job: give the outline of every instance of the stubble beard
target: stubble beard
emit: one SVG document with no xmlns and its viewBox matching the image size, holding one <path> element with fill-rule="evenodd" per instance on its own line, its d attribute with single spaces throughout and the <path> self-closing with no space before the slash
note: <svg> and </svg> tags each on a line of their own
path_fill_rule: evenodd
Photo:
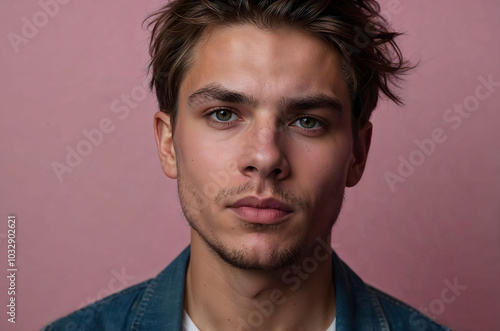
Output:
<svg viewBox="0 0 500 331">
<path fill-rule="evenodd" d="M 221 259 L 234 268 L 249 270 L 274 271 L 286 268 L 296 263 L 303 257 L 309 246 L 305 237 L 290 244 L 286 247 L 273 250 L 265 261 L 257 261 L 249 256 L 249 252 L 243 248 L 237 248 L 229 247 L 221 240 L 217 234 L 212 231 L 204 231 L 200 228 L 201 216 L 203 212 L 203 208 L 193 208 L 193 202 L 200 206 L 208 198 L 203 196 L 196 190 L 194 190 L 184 183 L 179 172 L 178 181 L 178 190 L 182 211 L 188 223 L 192 228 L 200 237 L 210 250 L 216 254 Z M 248 183 L 235 188 L 229 189 L 223 189 L 208 203 L 214 203 L 229 195 L 250 192 L 254 187 Z M 255 231 L 279 231 L 279 225 L 268 225 L 247 223 L 244 225 L 250 227 Z M 275 187 L 274 191 L 275 195 L 285 199 L 283 200 L 293 200 L 297 198 L 284 193 L 279 188 Z M 342 205 L 343 197 L 343 190 L 335 190 L 334 200 L 338 201 L 338 194 L 342 195 L 338 209 L 339 213 Z M 338 216 L 337 212 L 335 217 L 330 220 L 328 227 L 330 231 Z M 307 205 L 304 202 L 296 200 L 292 202 Z"/>
</svg>

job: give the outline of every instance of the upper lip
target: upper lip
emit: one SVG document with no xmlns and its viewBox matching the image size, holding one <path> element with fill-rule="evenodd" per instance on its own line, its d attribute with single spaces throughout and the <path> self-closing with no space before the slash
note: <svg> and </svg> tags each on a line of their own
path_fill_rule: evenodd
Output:
<svg viewBox="0 0 500 331">
<path fill-rule="evenodd" d="M 233 208 L 244 207 L 249 207 L 263 209 L 273 209 L 280 210 L 286 212 L 291 212 L 294 210 L 290 206 L 285 203 L 273 198 L 268 198 L 262 199 L 251 196 L 240 199 L 233 204 L 229 206 Z"/>
</svg>

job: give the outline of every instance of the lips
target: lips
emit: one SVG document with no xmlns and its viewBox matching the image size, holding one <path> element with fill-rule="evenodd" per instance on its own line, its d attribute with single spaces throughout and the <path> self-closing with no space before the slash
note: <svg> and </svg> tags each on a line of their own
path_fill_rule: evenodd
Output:
<svg viewBox="0 0 500 331">
<path fill-rule="evenodd" d="M 265 199 L 260 199 L 256 197 L 245 197 L 228 207 L 241 218 L 248 222 L 258 224 L 275 224 L 283 221 L 285 217 L 292 213 L 293 209 L 288 205 L 276 199 L 271 198 Z"/>
</svg>

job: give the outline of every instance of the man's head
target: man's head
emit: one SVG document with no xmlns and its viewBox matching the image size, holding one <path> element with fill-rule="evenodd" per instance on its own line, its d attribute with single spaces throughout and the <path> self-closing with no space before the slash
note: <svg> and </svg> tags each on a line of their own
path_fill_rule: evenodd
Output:
<svg viewBox="0 0 500 331">
<path fill-rule="evenodd" d="M 155 116 L 155 131 L 163 170 L 170 178 L 177 178 L 181 203 L 185 216 L 197 234 L 193 239 L 208 245 L 225 261 L 236 267 L 269 270 L 281 268 L 292 263 L 310 249 L 318 237 L 327 238 L 340 211 L 345 187 L 355 185 L 363 173 L 371 137 L 371 124 L 367 121 L 377 101 L 379 90 L 398 101 L 387 85 L 393 75 L 404 68 L 400 54 L 392 39 L 396 34 L 384 31 L 372 1 L 249 1 L 174 1 L 156 15 L 151 49 L 153 81 L 162 111 Z M 368 31 L 373 41 L 358 45 L 354 40 L 357 28 Z M 389 46 L 396 50 L 397 61 L 393 63 L 383 51 Z"/>
</svg>

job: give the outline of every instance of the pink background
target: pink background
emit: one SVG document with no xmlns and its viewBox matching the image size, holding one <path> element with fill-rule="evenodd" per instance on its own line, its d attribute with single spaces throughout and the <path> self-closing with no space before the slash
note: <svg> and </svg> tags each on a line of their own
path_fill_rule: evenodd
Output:
<svg viewBox="0 0 500 331">
<path fill-rule="evenodd" d="M 6 269 L 7 214 L 17 215 L 17 330 L 34 330 L 94 299 L 155 276 L 189 243 L 189 229 L 181 214 L 174 181 L 167 179 L 160 169 L 153 138 L 152 117 L 157 108 L 155 96 L 141 94 L 147 62 L 148 33 L 141 27 L 142 19 L 160 5 L 161 1 L 69 1 L 45 22 L 38 1 L 0 1 L 0 92 L 1 120 L 0 267 Z M 491 0 L 467 1 L 398 0 L 382 2 L 387 17 L 399 29 L 407 31 L 407 36 L 401 39 L 404 53 L 413 60 L 422 60 L 418 70 L 408 78 L 404 95 L 408 105 L 402 108 L 383 102 L 373 116 L 374 138 L 367 170 L 360 184 L 347 192 L 347 201 L 334 232 L 333 245 L 341 257 L 368 282 L 434 316 L 437 321 L 457 330 L 498 330 L 500 323 L 500 221 L 499 193 L 500 189 L 500 87 L 496 87 L 456 129 L 442 118 L 454 104 L 473 103 L 480 76 L 500 82 L 500 2 Z M 68 148 L 85 148 L 83 130 L 92 131 L 106 118 L 113 129 L 71 172 L 64 173 L 60 182 L 51 166 L 53 162 L 65 163 Z M 442 129 L 446 137 L 412 174 L 391 188 L 384 177 L 387 171 L 398 174 L 399 156 L 421 161 L 415 141 L 430 138 L 436 128 Z M 34 14 L 39 21 L 38 32 L 15 50 L 7 38 L 10 31 L 22 36 L 23 16 L 32 22 Z M 15 329 L 6 319 L 7 278 L 0 277 L 0 330 Z M 442 303 L 441 293 L 454 279 L 465 287 L 452 302 Z M 128 106 L 119 99 L 133 92 L 132 103 Z M 113 113 L 112 106 L 125 107 Z M 129 277 L 124 279 L 115 275 L 123 273 Z"/>
</svg>

